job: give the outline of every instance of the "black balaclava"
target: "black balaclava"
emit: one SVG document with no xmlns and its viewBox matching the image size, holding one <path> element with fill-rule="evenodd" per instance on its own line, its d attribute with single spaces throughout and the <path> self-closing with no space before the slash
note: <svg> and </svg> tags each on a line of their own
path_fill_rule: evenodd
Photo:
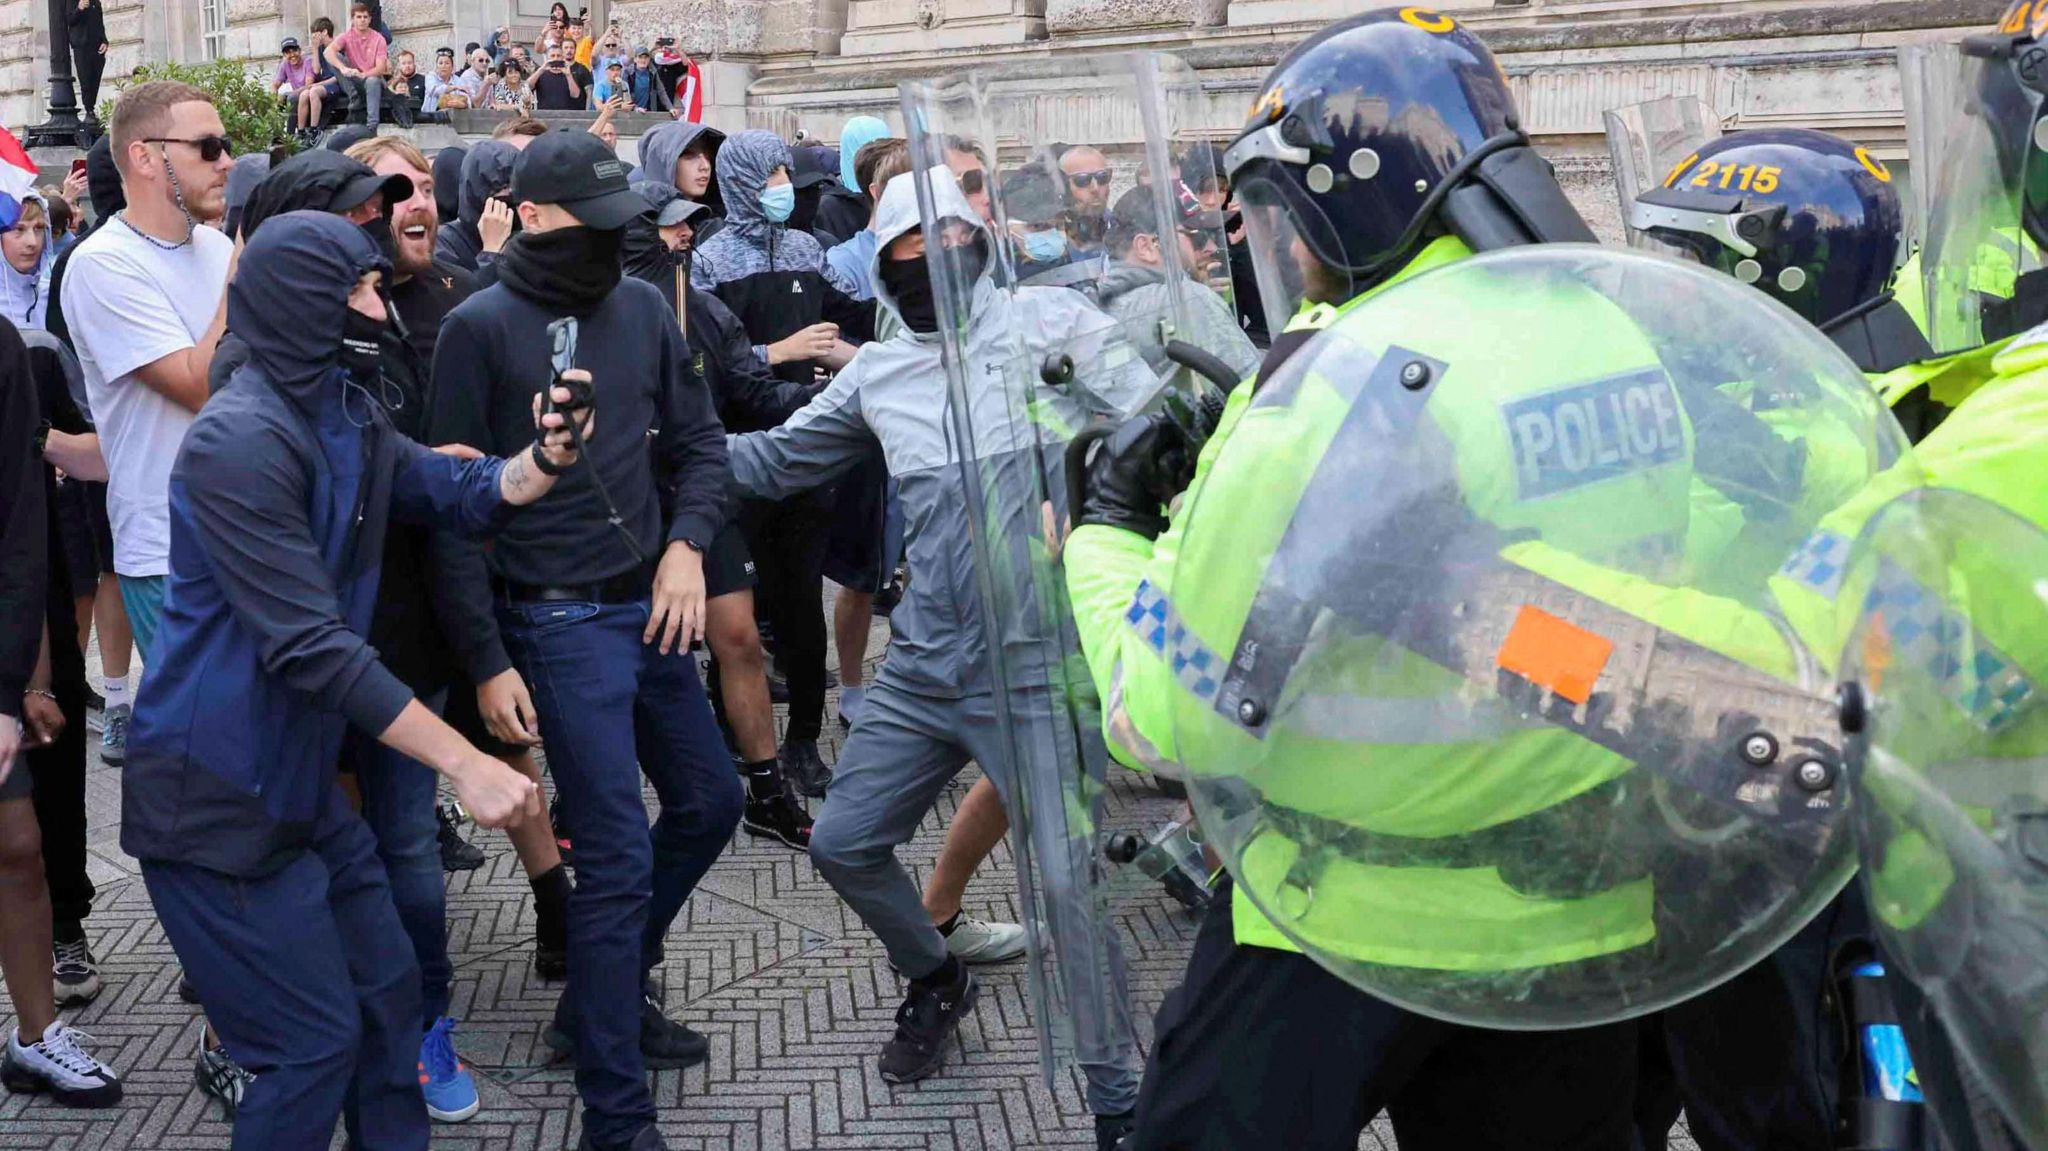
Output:
<svg viewBox="0 0 2048 1151">
<path fill-rule="evenodd" d="M 508 242 L 496 261 L 499 278 L 510 289 L 550 310 L 586 317 L 600 306 L 622 279 L 621 253 L 624 229 L 602 230 L 577 225 L 539 233 L 521 231 Z"/>
</svg>

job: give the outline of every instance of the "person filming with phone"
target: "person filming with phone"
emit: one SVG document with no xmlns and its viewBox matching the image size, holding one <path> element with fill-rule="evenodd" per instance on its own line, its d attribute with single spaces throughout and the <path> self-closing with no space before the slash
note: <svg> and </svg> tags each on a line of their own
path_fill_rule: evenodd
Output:
<svg viewBox="0 0 2048 1151">
<path fill-rule="evenodd" d="M 498 281 L 455 308 L 443 323 L 432 372 L 428 440 L 467 443 L 489 453 L 518 438 L 525 399 L 567 370 L 587 371 L 607 432 L 559 489 L 499 536 L 488 555 L 475 543 L 445 532 L 433 542 L 437 617 L 478 690 L 479 711 L 499 740 L 532 746 L 544 738 L 565 822 L 575 830 L 577 885 L 569 904 L 568 987 L 544 1038 L 573 1059 L 585 1113 L 582 1147 L 660 1149 L 646 1068 L 691 1066 L 709 1056 L 706 1037 L 666 1018 L 642 981 L 662 956 L 662 937 L 740 823 L 744 796 L 688 648 L 703 635 L 706 597 L 702 554 L 722 525 L 728 469 L 723 432 L 670 305 L 651 283 L 621 277 L 624 228 L 652 206 L 629 186 L 626 166 L 593 134 L 571 130 L 536 137 L 513 166 L 509 194 L 522 226 L 494 262 Z M 650 830 L 642 797 L 643 773 L 660 797 L 660 813 Z"/>
</svg>

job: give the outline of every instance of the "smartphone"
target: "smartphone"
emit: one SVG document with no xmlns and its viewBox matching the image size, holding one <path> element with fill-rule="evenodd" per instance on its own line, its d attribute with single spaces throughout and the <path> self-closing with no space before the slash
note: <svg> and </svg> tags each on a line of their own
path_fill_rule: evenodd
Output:
<svg viewBox="0 0 2048 1151">
<path fill-rule="evenodd" d="M 79 173 L 87 170 L 87 161 L 83 158 L 78 158 L 73 160 L 70 169 L 72 173 Z"/>
</svg>

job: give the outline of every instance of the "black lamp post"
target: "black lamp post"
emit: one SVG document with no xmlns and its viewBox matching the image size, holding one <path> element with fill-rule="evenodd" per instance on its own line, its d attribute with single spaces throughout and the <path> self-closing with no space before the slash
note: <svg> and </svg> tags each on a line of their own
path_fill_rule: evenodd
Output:
<svg viewBox="0 0 2048 1151">
<path fill-rule="evenodd" d="M 49 37 L 51 64 L 47 121 L 28 128 L 26 144 L 30 147 L 88 146 L 98 134 L 96 126 L 81 120 L 74 84 L 68 26 L 69 6 L 65 0 L 48 0 Z"/>
</svg>

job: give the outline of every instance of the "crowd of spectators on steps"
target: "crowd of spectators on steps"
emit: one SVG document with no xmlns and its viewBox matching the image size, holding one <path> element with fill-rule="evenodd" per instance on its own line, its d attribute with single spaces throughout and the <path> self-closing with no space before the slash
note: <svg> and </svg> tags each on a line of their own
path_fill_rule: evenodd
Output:
<svg viewBox="0 0 2048 1151">
<path fill-rule="evenodd" d="M 616 20 L 600 27 L 585 9 L 572 13 L 559 2 L 531 42 L 502 24 L 461 45 L 400 42 L 386 21 L 381 0 L 354 0 L 339 19 L 325 14 L 312 19 L 305 36 L 285 36 L 269 78 L 293 131 L 309 141 L 333 125 L 438 122 L 455 110 L 641 113 L 700 121 L 704 95 L 700 71 L 671 36 L 658 36 L 650 43 L 630 41 Z"/>
</svg>

